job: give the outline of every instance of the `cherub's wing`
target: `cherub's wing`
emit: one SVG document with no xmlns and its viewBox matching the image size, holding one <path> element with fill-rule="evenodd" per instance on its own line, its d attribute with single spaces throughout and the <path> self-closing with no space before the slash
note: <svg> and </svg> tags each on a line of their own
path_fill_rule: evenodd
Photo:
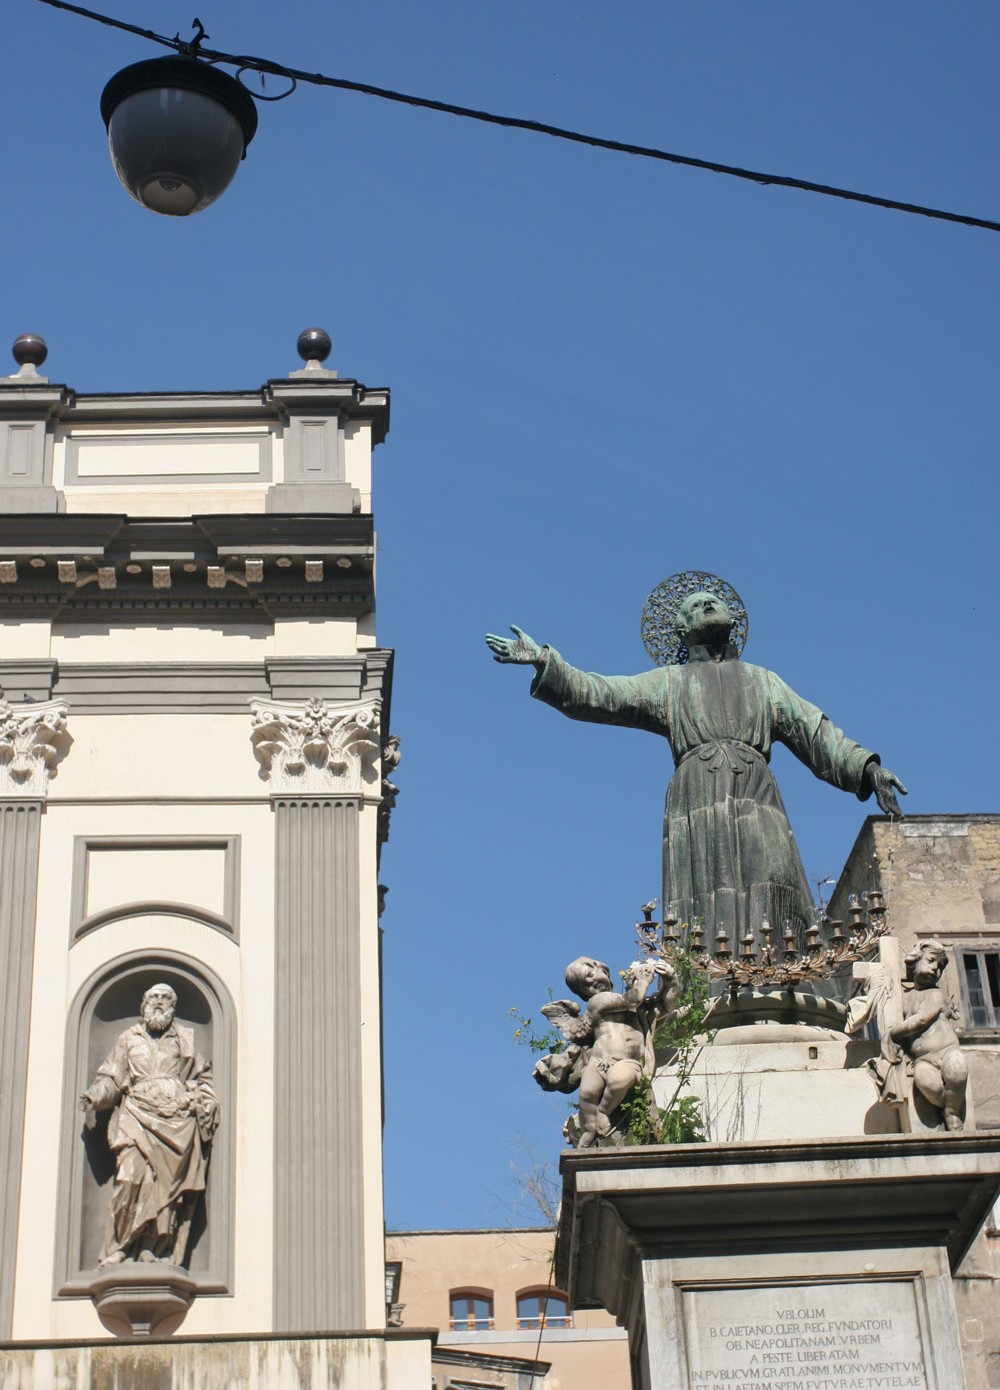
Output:
<svg viewBox="0 0 1000 1390">
<path fill-rule="evenodd" d="M 573 1000 L 554 1000 L 542 1006 L 541 1012 L 559 1031 L 569 1043 L 583 1043 L 589 1039 L 591 1032 L 591 1025 L 587 1015 L 581 1018 L 579 1005 Z"/>
</svg>

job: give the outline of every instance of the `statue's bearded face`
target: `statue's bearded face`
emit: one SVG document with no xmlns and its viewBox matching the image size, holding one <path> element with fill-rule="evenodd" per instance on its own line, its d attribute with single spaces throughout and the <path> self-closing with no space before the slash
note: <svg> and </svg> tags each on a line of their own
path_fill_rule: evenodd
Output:
<svg viewBox="0 0 1000 1390">
<path fill-rule="evenodd" d="M 158 985 L 148 990 L 142 1000 L 141 1013 L 142 1021 L 151 1032 L 159 1033 L 167 1030 L 173 1022 L 176 1006 L 176 995 L 170 987 Z"/>
<path fill-rule="evenodd" d="M 708 592 L 698 592 L 688 596 L 678 609 L 677 630 L 687 646 L 705 642 L 720 634 L 728 635 L 734 621 L 727 606 L 723 600 Z"/>
</svg>

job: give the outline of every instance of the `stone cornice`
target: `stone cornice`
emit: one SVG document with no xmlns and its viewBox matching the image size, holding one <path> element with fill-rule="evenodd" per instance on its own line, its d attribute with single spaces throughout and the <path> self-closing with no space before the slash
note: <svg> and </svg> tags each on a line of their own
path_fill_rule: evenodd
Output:
<svg viewBox="0 0 1000 1390">
<path fill-rule="evenodd" d="M 376 700 L 338 706 L 319 699 L 305 701 L 252 701 L 251 743 L 273 797 L 367 796 L 378 800 L 380 796 L 380 706 Z"/>
<path fill-rule="evenodd" d="M 280 616 L 360 616 L 370 611 L 373 603 L 374 532 L 371 515 L 290 516 L 271 513 L 173 518 L 132 519 L 124 516 L 64 514 L 43 516 L 0 515 L 0 616 L 67 620 L 123 611 L 133 616 L 189 613 L 195 619 L 207 612 L 241 611 L 267 621 Z"/>
<path fill-rule="evenodd" d="M 840 1248 L 916 1245 L 944 1246 L 955 1270 L 995 1201 L 1000 1183 L 1000 1154 L 994 1133 L 934 1133 L 828 1139 L 675 1145 L 563 1152 L 560 1163 L 563 1190 L 555 1259 L 556 1281 L 570 1293 L 571 1307 L 603 1306 L 623 1318 L 639 1252 L 672 1256 L 753 1253 L 784 1248 L 824 1248 L 832 1235 Z M 617 1287 L 611 1271 L 630 1269 L 626 1282 Z"/>
<path fill-rule="evenodd" d="M 56 764 L 65 753 L 71 740 L 66 728 L 67 704 L 59 699 L 17 707 L 0 700 L 0 800 L 44 798 Z"/>
<path fill-rule="evenodd" d="M 62 384 L 16 377 L 0 378 L 0 412 L 11 415 L 23 412 L 36 416 L 40 409 L 63 425 L 148 421 L 180 422 L 227 419 L 286 419 L 290 413 L 321 408 L 350 419 L 364 419 L 372 422 L 374 443 L 382 442 L 388 430 L 389 392 L 387 388 L 368 388 L 354 379 L 330 377 L 271 379 L 256 390 L 241 392 L 212 392 L 79 394 Z"/>
<path fill-rule="evenodd" d="M 57 418 L 60 412 L 72 404 L 73 394 L 63 386 L 51 385 L 44 379 L 33 380 L 16 376 L 0 379 L 0 417 L 8 417 L 38 419 Z"/>
</svg>

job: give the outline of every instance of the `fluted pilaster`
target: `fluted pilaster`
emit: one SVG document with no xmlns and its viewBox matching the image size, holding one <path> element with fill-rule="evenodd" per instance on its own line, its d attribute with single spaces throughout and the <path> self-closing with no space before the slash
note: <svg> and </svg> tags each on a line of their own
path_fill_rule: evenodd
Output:
<svg viewBox="0 0 1000 1390">
<path fill-rule="evenodd" d="M 360 912 L 358 854 L 360 798 L 276 798 L 276 944 L 275 1331 L 334 1330 L 364 1326 L 364 1192 L 360 1110 L 361 1103 Z"/>
<path fill-rule="evenodd" d="M 13 1293 L 23 1147 L 39 847 L 42 801 L 28 798 L 14 801 L 0 801 L 0 1174 L 4 1175 L 0 1184 L 0 1341 L 11 1338 L 12 1330 Z"/>
</svg>

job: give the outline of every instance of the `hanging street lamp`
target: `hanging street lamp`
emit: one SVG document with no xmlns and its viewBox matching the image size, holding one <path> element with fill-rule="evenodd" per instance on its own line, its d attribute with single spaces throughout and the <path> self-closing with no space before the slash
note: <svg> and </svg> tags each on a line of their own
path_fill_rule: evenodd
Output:
<svg viewBox="0 0 1000 1390">
<path fill-rule="evenodd" d="M 169 216 L 187 216 L 204 208 L 217 199 L 228 186 L 255 133 L 258 119 L 254 100 L 240 81 L 194 56 L 172 56 L 139 62 L 122 69 L 107 84 L 101 96 L 101 111 L 108 133 L 111 157 L 117 176 L 128 193 L 145 208 Z"/>
</svg>

